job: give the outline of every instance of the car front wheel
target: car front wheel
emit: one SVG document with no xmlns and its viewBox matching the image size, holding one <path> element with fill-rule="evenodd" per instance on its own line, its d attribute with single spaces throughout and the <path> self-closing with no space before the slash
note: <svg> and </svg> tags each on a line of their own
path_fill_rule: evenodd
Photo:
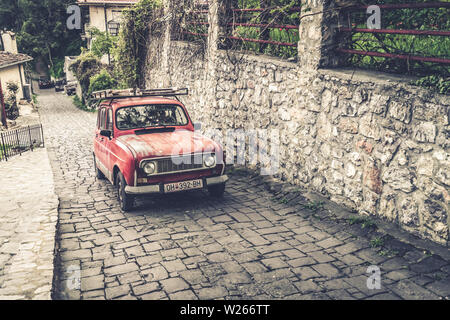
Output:
<svg viewBox="0 0 450 320">
<path fill-rule="evenodd" d="M 134 196 L 130 195 L 125 192 L 125 188 L 127 185 L 126 181 L 122 173 L 120 171 L 117 175 L 116 180 L 117 191 L 119 204 L 121 209 L 124 211 L 128 211 L 132 209 L 134 201 Z"/>
</svg>

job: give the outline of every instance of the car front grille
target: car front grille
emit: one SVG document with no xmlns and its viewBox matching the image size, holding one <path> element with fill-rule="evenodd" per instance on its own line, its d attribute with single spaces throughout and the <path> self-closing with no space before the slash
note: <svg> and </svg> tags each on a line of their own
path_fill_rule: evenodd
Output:
<svg viewBox="0 0 450 320">
<path fill-rule="evenodd" d="M 203 168 L 203 158 L 202 154 L 198 154 L 194 155 L 181 156 L 166 158 L 157 160 L 157 172 L 161 174 L 162 173 L 167 173 L 181 171 Z"/>
<path fill-rule="evenodd" d="M 152 174 L 152 176 L 166 174 L 171 173 L 191 171 L 206 169 L 210 169 L 203 164 L 203 156 L 202 152 L 197 154 L 193 154 L 178 156 L 173 156 L 164 158 L 154 159 L 147 159 L 142 161 L 152 161 L 156 162 L 157 169 L 155 174 Z"/>
</svg>

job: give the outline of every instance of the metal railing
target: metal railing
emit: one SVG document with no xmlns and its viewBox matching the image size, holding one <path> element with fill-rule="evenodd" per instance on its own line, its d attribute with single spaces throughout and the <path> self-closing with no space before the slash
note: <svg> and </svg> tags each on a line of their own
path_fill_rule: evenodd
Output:
<svg viewBox="0 0 450 320">
<path fill-rule="evenodd" d="M 227 26 L 236 27 L 243 26 L 241 27 L 260 28 L 276 29 L 289 30 L 294 30 L 298 31 L 299 27 L 298 25 L 287 25 L 269 24 L 247 23 L 241 23 L 235 22 L 237 23 L 228 23 Z M 238 40 L 246 42 L 252 42 L 256 43 L 269 44 L 281 46 L 285 46 L 296 47 L 297 43 L 284 42 L 271 40 L 256 39 L 244 37 L 232 36 L 227 36 L 228 39 L 234 40 Z M 203 33 L 198 33 L 183 31 L 184 34 L 198 36 L 207 37 L 207 34 Z M 195 25 L 200 25 L 207 26 L 210 24 L 207 22 L 200 22 L 192 21 L 188 24 Z"/>
<path fill-rule="evenodd" d="M 441 64 L 450 64 L 450 59 L 443 57 L 422 56 L 403 52 L 382 52 L 366 50 L 357 50 L 353 48 L 337 48 L 336 51 L 340 53 L 376 57 L 381 57 L 393 59 L 400 59 L 410 61 L 431 62 Z M 340 27 L 338 32 L 345 33 L 357 33 L 380 34 L 410 35 L 425 36 L 435 36 L 450 37 L 450 31 L 444 30 L 422 30 L 390 29 L 378 29 L 356 28 L 349 27 Z M 382 4 L 376 5 L 381 9 L 388 10 L 411 9 L 447 8 L 450 8 L 450 2 L 430 2 L 428 3 L 414 3 L 392 4 Z M 347 13 L 356 12 L 367 9 L 368 5 L 361 5 L 359 6 L 354 6 L 347 9 Z"/>
<path fill-rule="evenodd" d="M 1 132 L 0 133 L 0 161 L 4 160 L 8 161 L 9 158 L 16 155 L 20 155 L 28 150 L 33 151 L 34 148 L 40 147 L 44 147 L 44 140 L 43 129 L 42 124 L 35 125 L 24 127 L 17 129 Z"/>
<path fill-rule="evenodd" d="M 208 25 L 209 27 L 208 18 L 208 14 L 209 10 L 203 9 L 204 7 L 208 8 L 209 7 L 206 3 L 202 5 L 196 5 L 193 11 L 189 13 L 188 20 L 184 29 L 181 30 L 181 34 L 184 35 L 184 40 L 188 40 L 193 39 L 197 37 L 206 38 L 208 37 Z"/>
<path fill-rule="evenodd" d="M 294 48 L 298 46 L 299 26 L 299 21 L 290 19 L 286 20 L 286 13 L 293 13 L 301 11 L 301 7 L 297 6 L 285 9 L 284 18 L 277 22 L 280 18 L 273 12 L 280 8 L 269 6 L 264 8 L 230 8 L 228 13 L 229 15 L 229 20 L 226 24 L 226 33 L 224 37 L 233 43 L 232 48 L 240 47 L 246 45 L 241 49 L 263 52 L 268 46 L 272 46 L 268 54 L 274 55 L 291 56 L 296 56 L 297 52 Z M 191 12 L 191 15 L 186 22 L 185 29 L 180 32 L 189 38 L 185 39 L 205 38 L 208 36 L 207 29 L 209 25 L 207 17 L 208 11 L 204 8 L 197 8 Z M 284 53 L 279 50 L 292 50 Z M 281 49 L 283 47 L 292 49 Z"/>
</svg>

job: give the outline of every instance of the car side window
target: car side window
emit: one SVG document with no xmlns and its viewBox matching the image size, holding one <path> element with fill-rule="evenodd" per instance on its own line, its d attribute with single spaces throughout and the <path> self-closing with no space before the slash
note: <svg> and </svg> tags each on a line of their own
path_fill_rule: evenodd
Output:
<svg viewBox="0 0 450 320">
<path fill-rule="evenodd" d="M 98 110 L 97 119 L 97 129 L 100 129 L 101 115 L 102 109 L 100 109 Z"/>
<path fill-rule="evenodd" d="M 106 112 L 106 108 L 102 108 L 100 114 L 100 130 L 104 130 L 105 128 L 105 120 Z"/>
<path fill-rule="evenodd" d="M 108 109 L 107 113 L 106 130 L 114 131 L 113 130 L 113 114 L 112 109 Z"/>
<path fill-rule="evenodd" d="M 184 121 L 183 117 L 182 113 L 181 115 L 182 110 L 178 108 L 176 110 L 176 120 L 178 123 L 182 123 Z"/>
</svg>

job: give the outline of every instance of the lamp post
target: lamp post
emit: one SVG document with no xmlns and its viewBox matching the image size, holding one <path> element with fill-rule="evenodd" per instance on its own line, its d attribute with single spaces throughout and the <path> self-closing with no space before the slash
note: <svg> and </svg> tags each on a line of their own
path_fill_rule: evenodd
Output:
<svg viewBox="0 0 450 320">
<path fill-rule="evenodd" d="M 107 24 L 108 31 L 111 36 L 117 36 L 119 31 L 120 24 L 117 22 L 113 20 L 110 20 Z M 111 61 L 110 54 L 108 51 L 108 62 L 110 65 Z"/>
<path fill-rule="evenodd" d="M 117 36 L 119 31 L 120 23 L 113 20 L 110 20 L 108 23 L 108 29 L 109 33 L 113 36 Z"/>
</svg>

